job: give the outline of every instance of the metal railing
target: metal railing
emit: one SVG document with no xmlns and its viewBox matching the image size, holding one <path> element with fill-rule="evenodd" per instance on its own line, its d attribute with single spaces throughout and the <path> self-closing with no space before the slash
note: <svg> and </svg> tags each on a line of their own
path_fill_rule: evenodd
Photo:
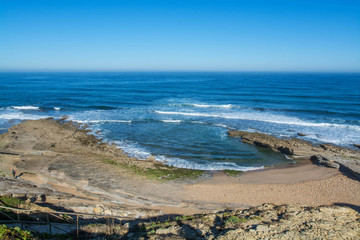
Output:
<svg viewBox="0 0 360 240">
<path fill-rule="evenodd" d="M 78 238 L 79 234 L 80 226 L 85 224 L 89 224 L 94 221 L 97 223 L 101 220 L 108 224 L 111 222 L 113 225 L 116 221 L 120 223 L 124 220 L 133 220 L 135 219 L 130 217 L 107 215 L 86 213 L 72 212 L 53 211 L 20 209 L 11 207 L 1 206 L 0 207 L 0 214 L 6 217 L 9 220 L 0 220 L 0 223 L 17 224 L 19 225 L 21 229 L 25 228 L 36 232 L 40 232 L 34 228 L 33 225 L 48 225 L 48 232 L 50 235 L 54 232 L 51 230 L 55 229 L 59 232 L 67 234 L 74 230 L 76 225 L 76 235 Z M 68 224 L 68 228 L 64 229 L 61 225 Z M 9 212 L 2 211 L 1 209 L 5 209 Z M 69 226 L 72 226 L 71 230 L 69 232 Z"/>
</svg>

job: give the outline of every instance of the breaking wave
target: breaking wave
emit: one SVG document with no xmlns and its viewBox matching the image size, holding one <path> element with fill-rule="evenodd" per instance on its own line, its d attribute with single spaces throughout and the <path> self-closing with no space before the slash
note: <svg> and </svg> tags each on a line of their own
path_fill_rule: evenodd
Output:
<svg viewBox="0 0 360 240">
<path fill-rule="evenodd" d="M 199 104 L 188 104 L 194 106 L 194 107 L 203 108 L 230 108 L 234 105 L 231 104 L 221 105 L 215 105 Z"/>
<path fill-rule="evenodd" d="M 264 166 L 252 167 L 244 166 L 240 166 L 233 162 L 220 162 L 199 160 L 195 161 L 191 160 L 191 161 L 179 158 L 172 157 L 168 157 L 163 155 L 154 155 L 156 161 L 162 162 L 170 166 L 181 168 L 200 170 L 229 170 L 248 171 L 262 169 L 264 168 Z M 126 153 L 131 157 L 134 157 L 140 159 L 147 159 L 152 154 L 144 148 L 139 146 L 138 144 L 127 141 L 115 141 L 114 143 L 119 147 Z"/>
<path fill-rule="evenodd" d="M 12 108 L 20 110 L 39 110 L 39 107 L 35 106 L 12 106 Z"/>
<path fill-rule="evenodd" d="M 350 128 L 360 131 L 360 127 L 352 125 L 331 123 L 318 123 L 314 122 L 304 121 L 295 117 L 291 117 L 280 115 L 273 114 L 269 113 L 249 112 L 222 113 L 211 113 L 189 112 L 165 111 L 161 111 L 155 110 L 155 113 L 159 114 L 168 115 L 177 115 L 199 117 L 219 118 L 230 119 L 247 120 L 265 122 L 273 123 L 278 124 L 295 125 L 311 127 L 327 127 Z"/>
<path fill-rule="evenodd" d="M 181 120 L 161 120 L 162 122 L 167 123 L 180 123 L 183 121 Z"/>
</svg>

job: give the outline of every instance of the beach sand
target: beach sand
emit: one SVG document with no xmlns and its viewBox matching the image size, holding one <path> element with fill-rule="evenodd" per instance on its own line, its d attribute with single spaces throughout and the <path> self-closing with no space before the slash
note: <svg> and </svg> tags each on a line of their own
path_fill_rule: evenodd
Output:
<svg viewBox="0 0 360 240">
<path fill-rule="evenodd" d="M 332 204 L 353 205 L 360 206 L 360 182 L 352 179 L 340 173 L 335 169 L 320 167 L 308 163 L 303 165 L 287 168 L 275 169 L 253 172 L 247 172 L 238 178 L 232 178 L 223 173 L 216 173 L 213 178 L 196 184 L 185 186 L 184 191 L 185 198 L 194 201 L 207 201 L 211 204 L 216 203 L 226 208 L 227 204 L 230 208 L 233 204 L 243 204 L 251 206 L 256 206 L 264 203 L 285 204 L 301 204 L 311 206 L 328 205 Z"/>
</svg>

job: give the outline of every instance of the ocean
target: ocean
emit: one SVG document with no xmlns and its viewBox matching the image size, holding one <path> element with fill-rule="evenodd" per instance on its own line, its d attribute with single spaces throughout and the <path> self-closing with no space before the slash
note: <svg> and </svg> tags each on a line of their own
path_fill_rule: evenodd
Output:
<svg viewBox="0 0 360 240">
<path fill-rule="evenodd" d="M 9 127 L 24 120 L 68 116 L 69 120 L 87 124 L 94 134 L 106 141 L 117 145 L 131 156 L 145 159 L 152 154 L 158 160 L 173 166 L 195 169 L 214 170 L 229 169 L 245 171 L 295 163 L 295 161 L 286 156 L 242 143 L 237 139 L 227 137 L 227 130 L 257 131 L 282 138 L 300 138 L 315 143 L 329 143 L 352 148 L 354 143 L 360 144 L 360 74 L 350 73 L 180 73 L 163 72 L 105 73 L 65 73 L 0 73 L 0 133 L 6 132 Z M 307 136 L 298 136 L 300 132 Z"/>
</svg>

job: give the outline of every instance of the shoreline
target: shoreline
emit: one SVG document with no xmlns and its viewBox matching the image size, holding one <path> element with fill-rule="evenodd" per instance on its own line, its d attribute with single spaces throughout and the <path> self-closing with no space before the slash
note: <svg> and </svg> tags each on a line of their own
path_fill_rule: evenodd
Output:
<svg viewBox="0 0 360 240">
<path fill-rule="evenodd" d="M 303 204 L 311 206 L 327 205 L 338 203 L 360 206 L 360 182 L 344 175 L 336 169 L 317 166 L 309 160 L 302 160 L 286 166 L 279 166 L 240 173 L 239 177 L 230 177 L 223 171 L 214 171 L 211 178 L 201 178 L 196 181 L 175 181 L 167 176 L 176 172 L 183 177 L 199 177 L 199 175 L 193 175 L 194 171 L 174 168 L 152 161 L 144 161 L 128 157 L 121 150 L 100 141 L 79 126 L 69 122 L 44 119 L 25 122 L 11 127 L 8 133 L 0 135 L 0 152 L 17 153 L 22 155 L 2 155 L 1 167 L 9 169 L 0 186 L 0 194 L 10 193 L 31 198 L 46 195 L 48 203 L 76 211 L 96 212 L 117 215 L 127 214 L 135 217 L 144 216 L 155 216 L 163 214 L 189 214 L 219 211 L 226 209 L 242 209 L 270 202 L 277 204 Z M 10 171 L 15 168 L 20 177 L 16 179 L 11 178 Z"/>
<path fill-rule="evenodd" d="M 282 183 L 289 184 L 307 181 L 312 181 L 321 180 L 328 177 L 331 177 L 341 173 L 337 170 L 332 168 L 327 168 L 315 165 L 309 160 L 302 160 L 301 163 L 297 163 L 290 165 L 282 166 L 278 166 L 251 171 L 244 172 L 237 177 L 241 183 L 255 184 L 260 183 L 265 183 L 269 184 L 276 183 Z M 308 175 L 304 175 L 305 172 Z"/>
</svg>

